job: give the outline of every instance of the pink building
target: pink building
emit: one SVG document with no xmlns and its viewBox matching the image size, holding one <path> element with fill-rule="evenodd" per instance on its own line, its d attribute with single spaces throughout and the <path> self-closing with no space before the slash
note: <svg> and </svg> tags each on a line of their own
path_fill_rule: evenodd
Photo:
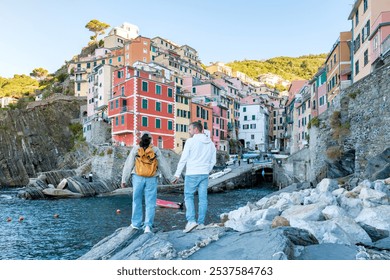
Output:
<svg viewBox="0 0 390 280">
<path fill-rule="evenodd" d="M 371 51 L 370 55 L 372 63 L 372 68 L 379 67 L 383 65 L 382 57 L 387 54 L 390 50 L 390 11 L 384 11 L 386 12 L 381 12 L 372 25 L 371 30 L 372 28 L 372 33 L 370 37 Z"/>
</svg>

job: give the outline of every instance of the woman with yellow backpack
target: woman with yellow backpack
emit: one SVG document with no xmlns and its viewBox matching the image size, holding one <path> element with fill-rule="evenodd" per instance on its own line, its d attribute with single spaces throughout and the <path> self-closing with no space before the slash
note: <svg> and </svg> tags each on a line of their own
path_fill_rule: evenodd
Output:
<svg viewBox="0 0 390 280">
<path fill-rule="evenodd" d="M 131 176 L 133 191 L 132 216 L 131 227 L 136 230 L 141 229 L 143 217 L 142 200 L 145 195 L 145 209 L 144 232 L 147 233 L 151 232 L 154 220 L 157 195 L 157 179 L 160 171 L 166 179 L 172 182 L 176 179 L 171 173 L 169 166 L 166 162 L 159 148 L 152 145 L 152 138 L 150 133 L 145 131 L 142 134 L 139 145 L 134 146 L 126 160 L 123 170 L 121 187 L 124 189 Z"/>
</svg>

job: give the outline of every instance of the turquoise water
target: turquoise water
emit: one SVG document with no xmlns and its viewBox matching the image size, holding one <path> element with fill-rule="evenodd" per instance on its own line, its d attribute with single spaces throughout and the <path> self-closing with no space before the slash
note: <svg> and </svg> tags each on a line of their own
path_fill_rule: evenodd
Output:
<svg viewBox="0 0 390 280">
<path fill-rule="evenodd" d="M 127 196 L 83 198 L 81 199 L 39 200 L 25 200 L 17 198 L 17 189 L 0 189 L 0 259 L 29 260 L 71 260 L 76 259 L 86 253 L 97 243 L 104 238 L 110 235 L 118 228 L 129 226 L 131 218 L 131 197 Z M 256 201 L 274 190 L 268 188 L 258 188 L 254 189 L 242 189 L 209 195 L 209 209 L 206 223 L 219 222 L 219 215 L 244 205 L 249 201 Z M 156 208 L 155 229 L 166 231 L 184 228 L 185 222 L 185 212 L 181 210 L 162 208 Z M 171 193 L 167 194 L 158 194 L 159 198 L 180 202 L 184 201 L 182 193 Z M 9 217 L 13 221 L 6 222 Z M 120 215 L 116 212 L 120 208 Z M 20 216 L 25 219 L 19 221 Z M 58 218 L 53 217 L 57 214 Z"/>
</svg>

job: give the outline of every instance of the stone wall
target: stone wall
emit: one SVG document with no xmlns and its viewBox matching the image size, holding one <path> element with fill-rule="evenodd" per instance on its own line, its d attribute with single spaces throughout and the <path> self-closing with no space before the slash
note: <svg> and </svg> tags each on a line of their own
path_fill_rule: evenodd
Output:
<svg viewBox="0 0 390 280">
<path fill-rule="evenodd" d="M 274 174 L 273 181 L 274 185 L 281 187 L 285 187 L 293 183 L 308 181 L 310 181 L 311 172 L 310 155 L 310 151 L 308 148 L 304 148 L 285 159 L 277 159 L 281 161 L 280 166 L 274 159 L 274 165 L 273 170 Z"/>
<path fill-rule="evenodd" d="M 352 173 L 357 177 L 363 179 L 365 171 L 367 167 L 368 160 L 383 152 L 390 147 L 390 65 L 388 64 L 379 69 L 368 76 L 349 87 L 338 96 L 329 110 L 319 117 L 320 123 L 319 127 L 312 127 L 310 130 L 310 143 L 311 181 L 318 181 L 324 177 L 335 178 L 343 177 Z M 335 120 L 338 114 L 338 125 L 332 124 L 332 120 Z M 337 151 L 341 153 L 337 157 Z"/>
<path fill-rule="evenodd" d="M 109 146 L 101 146 L 96 149 L 92 158 L 92 165 L 91 169 L 94 174 L 98 176 L 98 178 L 106 180 L 111 180 L 117 183 L 121 181 L 123 167 L 128 155 L 133 147 Z M 180 158 L 180 156 L 170 150 L 160 149 L 165 159 L 171 170 L 172 176 L 176 169 L 177 165 Z M 162 180 L 160 183 L 164 183 Z"/>
</svg>

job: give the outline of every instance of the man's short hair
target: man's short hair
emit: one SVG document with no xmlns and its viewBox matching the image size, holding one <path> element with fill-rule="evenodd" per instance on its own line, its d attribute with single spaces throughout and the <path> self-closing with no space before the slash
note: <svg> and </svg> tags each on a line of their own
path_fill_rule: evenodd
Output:
<svg viewBox="0 0 390 280">
<path fill-rule="evenodd" d="M 203 124 L 202 126 L 201 122 L 195 121 L 196 122 L 191 122 L 193 123 L 189 124 L 195 128 L 197 128 L 200 133 L 203 132 Z"/>
</svg>

